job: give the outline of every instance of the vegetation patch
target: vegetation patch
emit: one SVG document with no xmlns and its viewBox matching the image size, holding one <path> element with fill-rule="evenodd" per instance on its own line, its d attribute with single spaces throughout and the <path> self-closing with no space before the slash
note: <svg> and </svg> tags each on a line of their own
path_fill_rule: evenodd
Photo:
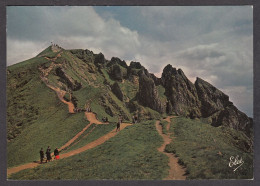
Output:
<svg viewBox="0 0 260 186">
<path fill-rule="evenodd" d="M 116 123 L 109 123 L 111 124 L 106 124 L 102 125 L 98 124 L 93 124 L 76 140 L 65 150 L 62 151 L 62 153 L 77 149 L 84 146 L 89 143 L 105 135 L 111 131 L 115 128 L 116 128 Z"/>
<path fill-rule="evenodd" d="M 167 134 L 167 128 L 168 122 L 164 120 L 162 120 L 161 119 L 160 124 L 162 127 L 162 132 L 163 134 Z"/>
<path fill-rule="evenodd" d="M 166 177 L 168 173 L 168 159 L 166 155 L 157 151 L 157 148 L 164 142 L 156 130 L 155 125 L 155 121 L 149 121 L 143 123 L 130 126 L 121 131 L 114 137 L 107 141 L 103 144 L 94 148 L 74 156 L 45 164 L 32 169 L 23 170 L 15 174 L 11 175 L 10 179 L 29 180 L 48 179 L 52 179 L 56 180 L 61 179 L 68 179 L 79 180 L 86 179 L 95 180 L 99 179 L 120 180 L 140 180 L 153 179 L 157 180 Z"/>
<path fill-rule="evenodd" d="M 229 129 L 220 127 L 216 128 L 199 120 L 193 120 L 181 117 L 173 119 L 171 123 L 170 132 L 174 132 L 174 137 L 173 142 L 166 146 L 165 151 L 175 153 L 179 158 L 179 163 L 185 166 L 188 174 L 187 179 L 253 179 L 253 154 L 245 152 L 240 148 L 238 148 L 233 145 L 236 140 L 241 141 L 245 140 L 239 131 L 236 131 L 236 139 L 234 139 L 234 133 Z M 242 158 L 244 163 L 234 173 L 234 169 L 238 166 L 229 167 L 230 157 L 232 156 Z"/>
</svg>

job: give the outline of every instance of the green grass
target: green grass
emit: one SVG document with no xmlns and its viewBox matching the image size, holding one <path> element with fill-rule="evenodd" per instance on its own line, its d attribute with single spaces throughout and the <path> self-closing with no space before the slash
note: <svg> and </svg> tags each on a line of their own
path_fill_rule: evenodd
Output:
<svg viewBox="0 0 260 186">
<path fill-rule="evenodd" d="M 93 124 L 73 143 L 65 150 L 62 151 L 62 153 L 77 149 L 78 148 L 82 147 L 87 144 L 105 135 L 111 131 L 115 128 L 116 128 L 116 123 L 109 123 L 111 124 L 99 125 Z"/>
<path fill-rule="evenodd" d="M 124 83 L 119 83 L 119 85 L 123 93 L 125 93 L 125 94 L 129 99 L 129 100 L 133 99 L 136 95 L 138 91 L 139 87 L 135 85 L 131 82 L 129 80 L 125 80 Z"/>
<path fill-rule="evenodd" d="M 47 53 L 51 53 L 52 51 L 51 47 L 52 48 L 50 45 L 49 47 L 48 47 L 36 56 L 40 56 L 43 55 Z"/>
<path fill-rule="evenodd" d="M 174 136 L 177 138 L 174 138 L 172 143 L 166 146 L 166 151 L 174 153 L 179 157 L 179 162 L 185 166 L 186 166 L 188 174 L 187 179 L 252 179 L 253 175 L 253 160 L 252 153 L 248 153 L 235 146 L 236 141 L 233 136 L 236 135 L 237 139 L 240 143 L 245 139 L 239 131 L 232 131 L 231 129 L 223 128 L 216 128 L 209 125 L 198 120 L 192 120 L 179 117 L 181 118 L 175 118 L 171 123 L 170 132 L 174 132 Z M 229 161 L 231 156 L 238 156 L 243 158 L 244 164 L 234 172 L 233 171 L 234 168 L 229 167 Z M 221 152 L 222 155 L 217 154 Z"/>
<path fill-rule="evenodd" d="M 103 144 L 94 148 L 74 156 L 45 164 L 35 168 L 21 171 L 15 174 L 11 175 L 10 179 L 28 180 L 49 179 L 57 180 L 61 179 L 65 180 L 69 179 L 78 180 L 83 180 L 87 179 L 94 180 L 104 179 L 117 180 L 136 180 L 141 179 L 160 180 L 168 175 L 168 158 L 163 154 L 158 152 L 157 149 L 162 143 L 162 139 L 156 130 L 155 125 L 155 121 L 151 121 L 129 126 L 121 131 L 114 137 L 110 139 Z"/>
<path fill-rule="evenodd" d="M 165 88 L 161 85 L 160 85 L 156 87 L 158 91 L 159 99 L 160 97 L 161 101 L 166 102 L 167 98 L 164 93 L 165 93 Z"/>
<path fill-rule="evenodd" d="M 48 47 L 40 53 L 37 55 L 37 57 L 42 56 L 44 57 L 55 58 L 58 53 L 59 52 L 53 52 L 51 48 L 53 47 L 50 46 Z"/>
<path fill-rule="evenodd" d="M 60 101 L 54 91 L 50 89 L 40 80 L 37 68 L 39 64 L 31 63 L 36 59 L 32 59 L 23 63 L 9 67 L 7 68 L 12 72 L 8 75 L 7 96 L 7 101 L 8 105 L 7 110 L 7 125 L 9 141 L 7 145 L 8 167 L 10 167 L 33 161 L 39 159 L 39 150 L 41 147 L 46 148 L 49 144 L 52 148 L 59 147 L 64 144 L 75 135 L 84 128 L 87 122 L 83 113 L 72 115 L 68 113 L 68 106 Z"/>
<path fill-rule="evenodd" d="M 164 120 L 162 120 L 161 119 L 160 124 L 162 127 L 162 132 L 163 134 L 167 134 L 167 128 L 166 128 L 168 124 L 168 122 Z"/>
<path fill-rule="evenodd" d="M 101 69 L 101 71 L 103 74 L 104 78 L 107 82 L 108 83 L 111 85 L 113 85 L 113 84 L 115 81 L 111 79 L 106 69 Z"/>
</svg>

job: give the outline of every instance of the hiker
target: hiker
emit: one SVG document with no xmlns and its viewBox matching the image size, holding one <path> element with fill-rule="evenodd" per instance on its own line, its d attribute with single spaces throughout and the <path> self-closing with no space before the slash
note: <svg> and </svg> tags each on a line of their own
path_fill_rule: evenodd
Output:
<svg viewBox="0 0 260 186">
<path fill-rule="evenodd" d="M 135 124 L 136 123 L 135 116 L 133 116 L 132 119 L 132 123 Z"/>
<path fill-rule="evenodd" d="M 44 152 L 42 147 L 41 149 L 40 152 L 40 157 L 41 165 L 43 162 L 44 156 Z"/>
<path fill-rule="evenodd" d="M 105 122 L 108 122 L 108 118 L 106 116 L 105 118 Z"/>
<path fill-rule="evenodd" d="M 46 151 L 46 155 L 47 159 L 46 158 L 46 163 L 49 161 L 50 162 L 52 158 L 51 157 L 51 150 L 49 146 L 48 147 Z"/>
<path fill-rule="evenodd" d="M 119 130 L 120 132 L 120 124 L 121 124 L 118 120 L 116 132 Z"/>
<path fill-rule="evenodd" d="M 137 121 L 138 118 L 136 114 L 135 119 L 135 123 L 136 125 Z"/>
<path fill-rule="evenodd" d="M 116 132 L 119 130 L 120 132 L 120 125 L 122 122 L 121 116 L 120 115 L 118 120 Z"/>
<path fill-rule="evenodd" d="M 59 156 L 59 152 L 56 146 L 56 149 L 54 151 L 54 155 L 56 160 L 60 158 Z"/>
</svg>

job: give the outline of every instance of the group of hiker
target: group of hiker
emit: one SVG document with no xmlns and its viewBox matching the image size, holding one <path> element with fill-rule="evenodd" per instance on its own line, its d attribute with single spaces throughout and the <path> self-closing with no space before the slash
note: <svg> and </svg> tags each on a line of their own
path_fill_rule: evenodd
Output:
<svg viewBox="0 0 260 186">
<path fill-rule="evenodd" d="M 51 161 L 52 159 L 51 154 L 51 150 L 49 145 L 45 153 L 46 155 L 46 163 Z M 41 164 L 42 164 L 45 157 L 44 154 L 43 148 L 41 148 L 40 153 L 40 160 Z M 59 152 L 57 146 L 56 149 L 54 151 L 54 155 L 56 160 L 60 158 L 59 156 Z"/>
<path fill-rule="evenodd" d="M 51 154 L 51 150 L 49 145 L 48 148 L 47 148 L 45 153 L 46 155 L 46 163 L 51 161 L 52 159 Z M 119 114 L 117 125 L 116 132 L 119 131 L 120 131 L 120 126 L 123 121 L 123 117 L 120 115 Z M 40 153 L 40 163 L 42 164 L 45 157 L 44 154 L 43 148 L 41 148 Z M 56 149 L 54 151 L 54 155 L 56 160 L 57 160 L 61 157 L 59 157 L 59 152 L 57 146 Z M 132 123 L 135 124 L 136 124 L 138 119 L 136 115 L 132 117 Z M 103 117 L 102 120 L 104 122 L 108 122 L 108 118 L 107 117 Z M 90 107 L 88 107 L 90 110 L 89 112 L 91 112 L 91 110 Z"/>
<path fill-rule="evenodd" d="M 81 112 L 91 112 L 91 108 L 89 107 L 84 109 L 78 108 L 74 108 L 73 111 L 78 113 Z"/>
<path fill-rule="evenodd" d="M 121 116 L 119 116 L 118 119 L 117 125 L 116 132 L 119 131 L 120 131 L 120 126 L 123 121 L 123 117 Z M 136 115 L 132 117 L 132 123 L 135 124 L 136 124 L 138 119 L 137 115 Z"/>
</svg>

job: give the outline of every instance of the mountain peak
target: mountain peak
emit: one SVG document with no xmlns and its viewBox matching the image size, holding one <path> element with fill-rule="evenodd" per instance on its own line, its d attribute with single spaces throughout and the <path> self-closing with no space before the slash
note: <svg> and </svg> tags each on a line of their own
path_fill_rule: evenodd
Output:
<svg viewBox="0 0 260 186">
<path fill-rule="evenodd" d="M 64 49 L 60 47 L 60 46 L 56 44 L 52 44 L 49 46 L 37 55 L 36 57 L 40 57 L 51 53 L 55 53 L 60 51 Z"/>
</svg>

